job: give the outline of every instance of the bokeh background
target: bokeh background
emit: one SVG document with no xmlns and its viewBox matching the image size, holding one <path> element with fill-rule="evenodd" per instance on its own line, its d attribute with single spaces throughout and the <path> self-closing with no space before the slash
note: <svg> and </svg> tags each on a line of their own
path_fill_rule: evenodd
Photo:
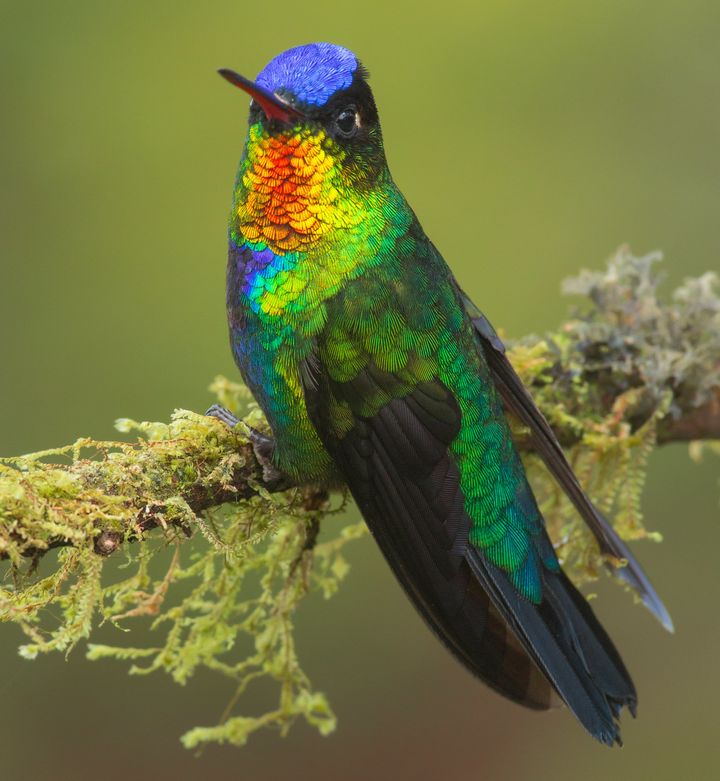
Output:
<svg viewBox="0 0 720 781">
<path fill-rule="evenodd" d="M 213 74 L 222 65 L 253 75 L 279 50 L 316 39 L 340 42 L 357 51 L 371 70 L 393 173 L 429 232 L 474 298 L 510 337 L 550 328 L 564 317 L 569 303 L 558 293 L 561 279 L 583 267 L 600 267 L 617 245 L 628 242 L 637 253 L 662 248 L 669 286 L 719 265 L 720 5 L 712 0 L 544 0 L 324 3 L 219 1 L 5 2 L 0 10 L 0 454 L 24 452 L 72 441 L 78 436 L 112 437 L 116 416 L 163 420 L 175 406 L 203 410 L 210 402 L 206 384 L 219 372 L 234 376 L 224 324 L 225 230 L 231 184 L 245 131 L 247 99 Z M 0 633 L 0 750 L 3 779 L 322 779 L 712 779 L 720 777 L 718 694 L 720 689 L 718 461 L 693 466 L 682 446 L 654 454 L 644 502 L 648 525 L 663 532 L 666 542 L 637 550 L 673 612 L 678 634 L 669 636 L 615 587 L 601 584 L 597 608 L 623 651 L 640 691 L 640 718 L 624 722 L 625 749 L 611 751 L 594 744 L 566 712 L 536 715 L 505 702 L 469 678 L 430 635 L 396 586 L 370 540 L 355 545 L 346 587 L 330 604 L 311 599 L 299 616 L 300 652 L 315 684 L 328 693 L 340 717 L 338 732 L 325 739 L 301 725 L 284 741 L 273 733 L 254 738 L 245 749 L 216 748 L 197 760 L 181 748 L 177 736 L 192 725 L 214 723 L 227 699 L 227 684 L 208 675 L 181 689 L 162 677 L 132 679 L 118 662 L 88 663 L 79 649 L 69 657 L 25 662 L 15 654 L 20 635 L 6 626 Z"/>
</svg>

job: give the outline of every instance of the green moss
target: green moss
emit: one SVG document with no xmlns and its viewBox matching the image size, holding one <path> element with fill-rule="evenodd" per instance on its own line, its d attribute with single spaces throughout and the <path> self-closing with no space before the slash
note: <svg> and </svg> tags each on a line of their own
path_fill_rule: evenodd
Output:
<svg viewBox="0 0 720 781">
<path fill-rule="evenodd" d="M 330 598 L 348 573 L 345 546 L 365 533 L 364 524 L 343 525 L 335 516 L 344 508 L 347 496 L 331 498 L 308 487 L 272 494 L 263 488 L 261 470 L 239 425 L 234 431 L 212 418 L 179 409 L 168 423 L 119 420 L 116 428 L 134 441 L 100 442 L 84 439 L 62 448 L 0 460 L 0 556 L 8 561 L 0 593 L 0 620 L 16 623 L 27 637 L 19 652 L 28 659 L 52 651 L 69 652 L 103 623 L 129 632 L 127 645 L 88 644 L 88 659 L 129 662 L 132 675 L 165 672 L 182 685 L 203 667 L 233 680 L 235 693 L 218 725 L 190 730 L 182 739 L 189 749 L 212 741 L 242 745 L 254 731 L 271 725 L 284 734 L 299 717 L 327 735 L 336 720 L 323 694 L 314 690 L 298 659 L 293 632 L 296 609 L 311 591 Z M 657 298 L 656 257 L 635 258 L 622 250 L 603 273 L 585 273 L 566 284 L 566 291 L 586 296 L 586 307 L 555 333 L 521 341 L 512 348 L 511 358 L 564 442 L 584 486 L 626 539 L 659 538 L 643 528 L 640 501 L 649 456 L 667 421 L 683 417 L 708 401 L 720 386 L 720 303 L 713 274 L 686 282 L 666 305 Z M 564 564 L 578 582 L 596 578 L 602 563 L 593 539 L 532 452 L 524 456 L 542 508 Z M 210 387 L 222 405 L 243 414 L 246 423 L 263 428 L 263 418 L 244 387 L 218 377 Z M 261 678 L 275 682 L 276 706 L 254 717 L 239 713 L 246 688 Z M 132 646 L 133 628 L 145 622 L 152 626 L 153 646 Z M 691 455 L 699 459 L 704 449 L 694 444 Z M 59 543 L 65 547 L 39 560 Z"/>
<path fill-rule="evenodd" d="M 201 666 L 231 678 L 237 687 L 233 705 L 251 681 L 265 676 L 278 685 L 278 708 L 254 718 L 231 716 L 231 710 L 218 726 L 193 730 L 182 740 L 190 747 L 209 740 L 242 744 L 250 733 L 263 726 L 277 726 L 284 732 L 301 716 L 325 734 L 334 728 L 335 719 L 323 695 L 312 688 L 297 659 L 293 631 L 293 613 L 312 587 L 330 597 L 348 570 L 341 550 L 364 529 L 361 525 L 338 528 L 336 536 L 312 549 L 307 540 L 320 521 L 336 511 L 326 502 L 310 513 L 305 508 L 307 492 L 297 488 L 275 496 L 260 488 L 260 474 L 245 436 L 210 417 L 177 410 L 169 423 L 139 423 L 124 418 L 116 423 L 119 431 L 140 435 L 134 442 L 95 442 L 83 439 L 70 446 L 0 462 L 0 551 L 10 563 L 4 585 L 0 589 L 0 620 L 16 622 L 28 638 L 19 651 L 27 660 L 51 651 L 68 652 L 104 621 L 129 630 L 138 620 L 150 617 L 158 645 L 145 648 L 89 644 L 87 658 L 130 660 L 132 675 L 162 670 L 184 685 Z M 212 385 L 220 401 L 232 409 L 247 408 L 246 421 L 258 426 L 262 419 L 243 387 L 219 378 Z M 108 571 L 98 549 L 100 536 L 113 549 L 123 537 L 136 539 L 123 547 L 128 559 L 125 569 Z M 58 551 L 56 567 L 43 578 L 36 575 L 37 560 L 60 540 L 73 544 Z M 192 532 L 200 532 L 193 544 L 182 544 Z M 167 560 L 171 549 L 170 563 L 158 576 L 157 567 Z M 238 653 L 238 647 L 251 647 L 251 653 Z M 191 508 L 208 504 L 203 514 Z"/>
</svg>

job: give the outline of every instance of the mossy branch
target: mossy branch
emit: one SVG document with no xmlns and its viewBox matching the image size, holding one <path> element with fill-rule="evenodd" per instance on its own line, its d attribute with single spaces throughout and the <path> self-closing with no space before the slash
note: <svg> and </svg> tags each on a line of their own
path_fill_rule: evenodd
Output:
<svg viewBox="0 0 720 781">
<path fill-rule="evenodd" d="M 191 730 L 182 738 L 188 747 L 219 740 L 242 744 L 255 729 L 274 725 L 284 732 L 300 715 L 326 733 L 334 729 L 334 717 L 324 696 L 314 690 L 298 663 L 293 637 L 293 613 L 304 596 L 314 588 L 331 597 L 349 569 L 342 552 L 346 544 L 364 533 L 364 525 L 328 521 L 345 503 L 310 485 L 273 493 L 263 482 L 262 468 L 240 426 L 232 430 L 214 418 L 177 410 L 168 424 L 118 420 L 118 430 L 139 435 L 134 442 L 101 442 L 85 439 L 62 448 L 0 460 L 0 557 L 7 560 L 4 585 L 0 589 L 0 620 L 16 622 L 29 639 L 20 652 L 29 658 L 51 650 L 67 651 L 89 635 L 99 620 L 122 628 L 145 619 L 159 640 L 153 647 L 89 645 L 88 657 L 131 660 L 133 674 L 164 670 L 184 684 L 201 665 L 234 679 L 237 693 L 216 726 Z M 559 435 L 589 493 L 627 539 L 649 536 L 641 522 L 640 499 L 647 457 L 657 443 L 720 439 L 720 301 L 715 274 L 686 281 L 665 304 L 657 296 L 656 254 L 638 259 L 621 249 L 603 273 L 585 272 L 565 285 L 566 292 L 585 296 L 585 306 L 553 334 L 523 339 L 512 346 L 511 358 Z M 601 564 L 594 542 L 531 451 L 525 461 L 561 557 L 577 581 L 595 577 Z M 278 682 L 278 706 L 257 717 L 233 715 L 236 702 L 251 682 L 263 676 Z M 262 428 L 263 419 L 244 388 L 219 377 L 211 387 L 221 404 L 244 414 L 248 424 Z M 121 547 L 127 560 L 123 568 L 112 565 Z M 517 438 L 527 451 L 530 442 L 518 427 Z"/>
</svg>

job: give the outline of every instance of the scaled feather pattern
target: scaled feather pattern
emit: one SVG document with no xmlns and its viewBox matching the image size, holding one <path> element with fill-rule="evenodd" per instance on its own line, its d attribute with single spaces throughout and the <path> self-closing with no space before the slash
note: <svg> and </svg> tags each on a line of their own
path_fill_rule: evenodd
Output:
<svg viewBox="0 0 720 781">
<path fill-rule="evenodd" d="M 350 51 L 326 43 L 292 49 L 271 61 L 256 82 L 273 93 L 281 108 L 268 115 L 253 103 L 247 140 L 236 181 L 229 231 L 227 305 L 233 354 L 244 378 L 268 418 L 274 441 L 273 465 L 296 480 L 347 483 L 380 548 L 412 602 L 449 650 L 471 671 L 501 693 L 532 708 L 547 708 L 558 698 L 566 703 L 594 738 L 609 744 L 620 741 L 617 719 L 623 705 L 635 712 L 636 691 L 619 655 L 587 603 L 562 572 L 505 417 L 503 400 L 527 411 L 527 420 L 543 438 L 560 480 L 580 493 L 549 427 L 501 356 L 503 348 L 492 328 L 464 294 L 389 174 L 375 105 L 365 71 Z M 600 535 L 607 524 L 584 495 L 576 502 Z M 638 590 L 652 589 L 646 578 L 631 581 Z"/>
</svg>

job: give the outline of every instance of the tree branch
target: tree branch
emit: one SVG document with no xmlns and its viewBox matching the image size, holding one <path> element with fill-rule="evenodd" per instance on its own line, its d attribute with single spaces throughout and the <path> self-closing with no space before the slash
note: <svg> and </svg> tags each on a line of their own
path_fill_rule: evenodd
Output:
<svg viewBox="0 0 720 781">
<path fill-rule="evenodd" d="M 720 438 L 720 302 L 715 291 L 716 277 L 710 274 L 687 282 L 673 294 L 671 303 L 661 304 L 657 297 L 657 276 L 651 272 L 656 256 L 638 259 L 621 250 L 605 273 L 585 273 L 565 285 L 566 291 L 586 296 L 591 307 L 546 337 L 522 339 L 511 351 L 511 358 L 556 429 L 563 446 L 574 447 L 604 421 L 637 429 L 655 414 L 658 444 Z M 93 544 L 95 552 L 106 557 L 126 540 L 137 540 L 156 527 L 181 529 L 189 537 L 198 518 L 211 508 L 249 498 L 269 489 L 263 483 L 262 468 L 243 433 L 209 417 L 178 411 L 169 425 L 119 421 L 120 430 L 138 430 L 143 436 L 134 443 L 80 441 L 69 447 L 0 461 L 0 559 L 37 558 L 56 547 Z M 215 387 L 222 401 L 236 407 L 247 397 L 241 387 L 220 379 Z M 531 444 L 518 431 L 518 441 L 526 450 Z M 254 425 L 262 425 L 256 410 L 252 414 Z M 657 417 L 662 402 L 665 410 Z"/>
</svg>

